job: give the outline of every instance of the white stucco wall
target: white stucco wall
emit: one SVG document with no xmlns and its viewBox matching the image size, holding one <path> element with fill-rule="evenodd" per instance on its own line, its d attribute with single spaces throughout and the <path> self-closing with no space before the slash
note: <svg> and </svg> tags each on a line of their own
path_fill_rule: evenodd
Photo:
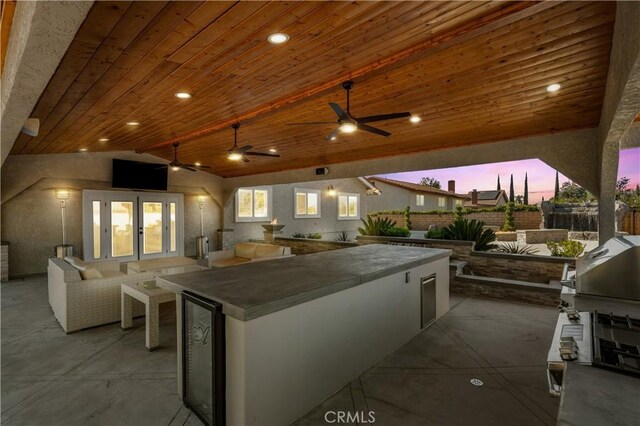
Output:
<svg viewBox="0 0 640 426">
<path fill-rule="evenodd" d="M 71 188 L 70 198 L 67 202 L 67 242 L 74 245 L 78 256 L 82 254 L 82 189 L 111 189 L 112 158 L 116 158 L 140 161 L 165 162 L 151 155 L 139 155 L 128 152 L 113 153 L 82 153 L 47 155 L 9 156 L 1 168 L 2 201 L 1 208 L 1 239 L 9 242 L 9 276 L 16 276 L 46 272 L 47 258 L 52 256 L 54 247 L 62 242 L 60 207 L 54 193 L 56 188 Z M 197 194 L 209 194 L 205 206 L 205 234 L 209 237 L 211 250 L 215 249 L 215 231 L 222 226 L 222 178 L 203 172 L 169 172 L 168 192 L 184 193 L 185 255 L 195 255 L 195 238 L 200 235 L 200 216 Z"/>
<path fill-rule="evenodd" d="M 402 188 L 382 182 L 376 181 L 376 187 L 381 190 L 381 195 L 371 199 L 368 205 L 368 212 L 374 212 L 388 210 L 402 210 L 409 206 L 412 211 L 449 210 L 455 209 L 455 199 L 450 197 L 446 197 L 446 204 L 444 208 L 439 207 L 438 202 L 439 196 L 434 194 L 424 194 L 424 206 L 417 206 L 416 197 L 419 193 Z"/>
<path fill-rule="evenodd" d="M 356 235 L 358 227 L 362 225 L 360 218 L 353 220 L 338 220 L 338 197 L 328 197 L 327 188 L 331 184 L 337 192 L 354 193 L 360 193 L 360 216 L 365 218 L 368 205 L 376 196 L 367 196 L 365 186 L 356 178 L 351 179 L 329 180 L 287 184 L 272 185 L 273 218 L 277 219 L 279 224 L 284 224 L 283 236 L 290 236 L 294 233 L 322 233 L 323 239 L 332 240 L 343 230 L 348 232 L 353 239 Z M 224 210 L 224 220 L 225 228 L 234 230 L 234 237 L 236 241 L 244 241 L 263 238 L 263 229 L 260 225 L 270 222 L 235 222 L 235 196 L 228 200 Z M 321 190 L 321 218 L 294 218 L 294 188 Z"/>
</svg>

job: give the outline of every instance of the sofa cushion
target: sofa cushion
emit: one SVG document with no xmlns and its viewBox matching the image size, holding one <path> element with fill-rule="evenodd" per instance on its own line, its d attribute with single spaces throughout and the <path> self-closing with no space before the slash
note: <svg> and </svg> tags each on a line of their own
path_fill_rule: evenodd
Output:
<svg viewBox="0 0 640 426">
<path fill-rule="evenodd" d="M 210 266 L 214 268 L 221 268 L 223 267 L 246 263 L 250 261 L 250 259 L 238 257 L 234 257 L 232 258 L 222 259 L 211 262 Z"/>
<path fill-rule="evenodd" d="M 110 278 L 123 276 L 127 274 L 125 274 L 119 271 L 101 271 L 102 278 Z"/>
<path fill-rule="evenodd" d="M 86 267 L 85 269 L 80 271 L 80 274 L 83 280 L 87 280 L 98 279 L 103 278 L 103 274 L 97 269 L 94 267 Z"/>
<path fill-rule="evenodd" d="M 252 243 L 237 243 L 235 246 L 235 256 L 240 258 L 251 259 L 255 258 L 256 250 L 256 244 Z"/>
<path fill-rule="evenodd" d="M 72 256 L 66 256 L 64 260 L 72 266 L 80 271 L 84 271 L 88 266 L 84 261 L 76 257 Z"/>
<path fill-rule="evenodd" d="M 135 272 L 143 272 L 156 269 L 161 269 L 165 268 L 192 265 L 196 264 L 195 260 L 190 258 L 179 256 L 169 257 L 150 259 L 132 262 L 127 265 L 128 269 Z"/>
<path fill-rule="evenodd" d="M 265 258 L 281 256 L 283 255 L 283 248 L 282 246 L 266 244 L 256 245 L 256 252 L 254 258 Z"/>
</svg>

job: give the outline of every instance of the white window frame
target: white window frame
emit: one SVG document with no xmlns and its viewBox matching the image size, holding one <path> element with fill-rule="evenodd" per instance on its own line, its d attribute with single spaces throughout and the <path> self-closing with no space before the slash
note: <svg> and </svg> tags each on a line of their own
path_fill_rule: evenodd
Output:
<svg viewBox="0 0 640 426">
<path fill-rule="evenodd" d="M 83 214 L 82 219 L 83 245 L 83 258 L 87 261 L 116 259 L 123 262 L 134 261 L 146 258 L 176 256 L 184 256 L 184 194 L 96 190 L 83 190 L 82 201 Z M 163 203 L 163 222 L 167 232 L 163 232 L 163 249 L 161 253 L 155 253 L 151 255 L 142 255 L 141 248 L 143 235 L 140 228 L 141 223 L 140 216 L 142 201 L 157 200 Z M 111 202 L 133 202 L 133 254 L 129 256 L 112 256 Z M 101 206 L 100 217 L 101 232 L 100 237 L 100 259 L 94 258 L 93 212 L 93 201 L 99 201 Z M 170 234 L 168 230 L 170 214 L 168 207 L 170 203 L 176 203 L 176 251 L 170 251 Z"/>
<path fill-rule="evenodd" d="M 447 203 L 446 201 L 446 197 L 442 196 L 438 196 L 438 208 L 446 208 Z"/>
<path fill-rule="evenodd" d="M 234 214 L 236 223 L 245 222 L 271 222 L 273 213 L 272 198 L 272 186 L 256 186 L 254 187 L 242 187 L 237 189 L 234 198 L 235 210 Z M 251 217 L 239 217 L 239 195 L 241 190 L 252 190 L 252 208 L 253 212 Z M 267 191 L 267 217 L 255 217 L 255 191 Z"/>
<path fill-rule="evenodd" d="M 337 193 L 337 220 L 360 220 L 361 208 L 361 198 L 359 193 Z M 344 197 L 347 196 L 347 215 L 349 211 L 349 197 L 357 197 L 356 212 L 356 216 L 340 216 L 340 197 Z"/>
<path fill-rule="evenodd" d="M 425 198 L 426 197 L 422 194 L 416 194 L 416 206 L 424 206 Z"/>
<path fill-rule="evenodd" d="M 294 217 L 295 219 L 314 218 L 321 218 L 321 196 L 322 194 L 320 190 L 299 188 L 294 188 L 294 197 L 293 201 Z M 309 194 L 314 194 L 317 198 L 317 214 L 308 214 L 308 199 Z M 297 212 L 297 200 L 298 194 L 305 194 L 305 213 L 301 214 Z"/>
</svg>

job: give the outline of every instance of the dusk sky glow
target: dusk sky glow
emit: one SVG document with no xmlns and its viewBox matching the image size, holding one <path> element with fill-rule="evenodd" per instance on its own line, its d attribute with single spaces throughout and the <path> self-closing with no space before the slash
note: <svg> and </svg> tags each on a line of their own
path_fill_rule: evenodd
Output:
<svg viewBox="0 0 640 426">
<path fill-rule="evenodd" d="M 418 183 L 423 176 L 434 177 L 441 182 L 443 189 L 447 189 L 447 181 L 452 179 L 456 181 L 456 193 L 466 193 L 474 189 L 483 190 L 495 190 L 497 177 L 500 174 L 501 186 L 508 194 L 510 175 L 513 174 L 515 195 L 523 194 L 525 171 L 528 175 L 529 195 L 529 203 L 537 203 L 541 198 L 548 199 L 553 196 L 555 174 L 555 170 L 543 162 L 537 159 L 496 163 L 472 166 L 398 173 L 378 175 L 379 176 L 402 181 Z M 618 175 L 630 178 L 629 186 L 633 188 L 640 183 L 640 148 L 634 148 L 621 151 L 620 156 Z M 560 173 L 560 184 L 568 179 Z"/>
</svg>

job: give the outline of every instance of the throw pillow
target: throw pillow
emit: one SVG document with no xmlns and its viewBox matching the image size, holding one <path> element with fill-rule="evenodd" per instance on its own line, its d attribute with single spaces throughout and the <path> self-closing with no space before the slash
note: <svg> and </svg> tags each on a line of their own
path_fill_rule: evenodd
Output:
<svg viewBox="0 0 640 426">
<path fill-rule="evenodd" d="M 80 274 L 83 280 L 99 279 L 103 277 L 100 271 L 93 267 L 88 267 L 86 268 L 80 272 Z"/>
<path fill-rule="evenodd" d="M 88 266 L 84 261 L 76 257 L 67 256 L 66 258 L 65 256 L 65 261 L 80 271 L 84 271 Z"/>
</svg>

